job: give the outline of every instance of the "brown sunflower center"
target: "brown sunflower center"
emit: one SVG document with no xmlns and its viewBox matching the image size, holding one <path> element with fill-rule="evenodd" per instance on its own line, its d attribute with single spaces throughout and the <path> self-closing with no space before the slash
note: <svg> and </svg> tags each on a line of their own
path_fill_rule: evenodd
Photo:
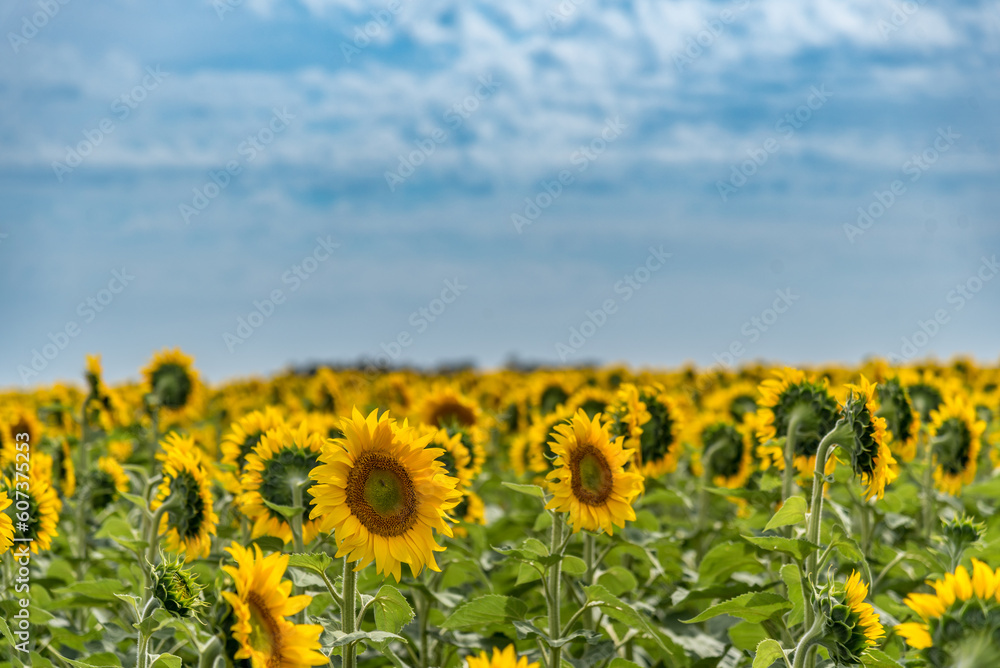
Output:
<svg viewBox="0 0 1000 668">
<path fill-rule="evenodd" d="M 347 503 L 351 511 L 368 530 L 380 536 L 389 537 L 402 535 L 415 524 L 417 517 L 417 498 L 412 480 L 404 466 L 394 458 L 383 453 L 367 452 L 359 457 L 348 475 L 346 487 Z"/>
<path fill-rule="evenodd" d="M 571 485 L 574 496 L 583 503 L 594 506 L 603 504 L 610 495 L 613 487 L 613 476 L 610 465 L 602 453 L 592 445 L 587 444 L 574 451 L 570 459 L 570 468 L 572 476 Z"/>
<path fill-rule="evenodd" d="M 250 624 L 251 630 L 246 642 L 254 649 L 268 657 L 267 666 L 281 666 L 282 635 L 278 621 L 259 593 L 251 590 L 246 597 L 250 613 Z"/>
<path fill-rule="evenodd" d="M 429 418 L 429 423 L 439 427 L 445 427 L 454 425 L 463 426 L 473 426 L 477 420 L 474 411 L 470 408 L 456 401 L 448 400 L 434 407 Z"/>
</svg>

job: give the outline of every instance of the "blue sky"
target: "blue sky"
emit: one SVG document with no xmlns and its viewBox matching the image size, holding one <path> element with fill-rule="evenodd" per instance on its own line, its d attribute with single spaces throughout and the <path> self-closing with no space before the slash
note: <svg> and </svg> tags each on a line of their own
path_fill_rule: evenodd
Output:
<svg viewBox="0 0 1000 668">
<path fill-rule="evenodd" d="M 735 363 L 758 358 L 791 362 L 856 361 L 869 354 L 947 357 L 960 352 L 996 361 L 1000 283 L 990 262 L 1000 251 L 1000 2 L 661 2 L 428 0 L 395 2 L 230 0 L 154 4 L 131 1 L 15 0 L 0 8 L 0 269 L 4 331 L 0 357 L 0 386 L 79 378 L 85 353 L 101 352 L 110 378 L 134 377 L 156 348 L 181 346 L 210 380 L 275 371 L 290 363 L 390 355 L 399 363 L 471 358 L 489 367 L 510 357 L 554 362 L 615 361 L 655 365 Z M 280 304 L 263 304 L 277 289 Z"/>
</svg>

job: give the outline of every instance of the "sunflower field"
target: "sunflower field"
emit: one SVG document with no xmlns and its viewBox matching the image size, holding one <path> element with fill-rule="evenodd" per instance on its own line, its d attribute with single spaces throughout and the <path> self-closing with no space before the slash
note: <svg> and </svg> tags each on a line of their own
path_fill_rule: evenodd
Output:
<svg viewBox="0 0 1000 668">
<path fill-rule="evenodd" d="M 98 357 L 88 357 L 81 382 L 0 393 L 0 667 L 289 668 L 304 666 L 443 668 L 816 668 L 822 666 L 981 668 L 1000 661 L 1000 442 L 1000 370 L 961 359 L 898 368 L 874 359 L 856 367 L 631 370 L 623 367 L 523 370 L 371 373 L 354 368 L 328 368 L 208 385 L 184 352 L 167 349 L 154 355 L 137 383 L 107 384 Z"/>
</svg>

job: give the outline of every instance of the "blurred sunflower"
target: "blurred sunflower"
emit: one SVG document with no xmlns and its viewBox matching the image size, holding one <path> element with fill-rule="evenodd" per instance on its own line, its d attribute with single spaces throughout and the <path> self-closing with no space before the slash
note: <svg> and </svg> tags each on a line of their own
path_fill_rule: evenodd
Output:
<svg viewBox="0 0 1000 668">
<path fill-rule="evenodd" d="M 708 418 L 704 427 L 698 430 L 698 435 L 701 445 L 699 456 L 699 467 L 708 472 L 709 478 L 715 486 L 736 489 L 744 486 L 753 471 L 753 443 L 751 433 L 726 419 L 722 420 Z"/>
<path fill-rule="evenodd" d="M 737 424 L 741 423 L 746 415 L 756 413 L 758 392 L 756 385 L 742 381 L 715 390 L 706 395 L 704 401 L 704 408 L 713 413 L 723 413 L 728 414 L 732 421 Z"/>
<path fill-rule="evenodd" d="M 611 426 L 612 435 L 625 437 L 624 446 L 634 451 L 634 462 L 645 477 L 655 478 L 675 470 L 682 451 L 681 435 L 687 427 L 688 421 L 677 397 L 667 392 L 661 384 L 653 383 L 640 386 L 626 383 L 620 387 L 613 411 Z"/>
<path fill-rule="evenodd" d="M 473 468 L 472 457 L 468 447 L 462 441 L 462 432 L 456 432 L 450 435 L 447 430 L 426 425 L 422 425 L 417 431 L 419 437 L 430 437 L 427 443 L 427 447 L 443 449 L 443 453 L 438 458 L 444 465 L 446 474 L 459 480 L 456 489 L 464 492 L 472 483 L 477 472 Z"/>
<path fill-rule="evenodd" d="M 16 443 L 30 443 L 33 449 L 39 445 L 42 434 L 42 425 L 34 411 L 23 405 L 15 404 L 9 407 L 0 407 L 3 411 L 0 415 L 0 470 L 5 470 L 15 462 Z"/>
<path fill-rule="evenodd" d="M 97 469 L 94 473 L 93 488 L 91 492 L 91 502 L 96 510 L 101 510 L 117 500 L 121 494 L 129 492 L 130 480 L 119 462 L 112 457 L 99 457 Z"/>
<path fill-rule="evenodd" d="M 851 394 L 845 406 L 844 413 L 852 425 L 854 434 L 854 443 L 850 453 L 852 470 L 867 487 L 863 495 L 866 502 L 875 496 L 878 500 L 883 497 L 886 485 L 898 477 L 895 468 L 896 461 L 893 457 L 886 442 L 886 420 L 882 417 L 877 417 L 879 407 L 875 397 L 877 387 L 862 374 L 859 384 L 847 384 Z"/>
<path fill-rule="evenodd" d="M 17 488 L 11 478 L 4 479 L 2 489 L 6 492 L 8 500 L 18 497 L 20 501 L 26 500 L 28 504 L 27 530 L 19 529 L 20 536 L 31 539 L 30 546 L 31 551 L 36 554 L 50 549 L 53 540 L 58 534 L 59 515 L 62 508 L 62 503 L 51 484 L 50 478 L 43 472 L 47 469 L 51 471 L 51 459 L 46 466 L 43 461 L 48 455 L 40 452 L 35 454 L 35 461 L 44 464 L 40 466 L 33 466 L 29 476 L 27 491 L 23 487 L 24 482 L 19 479 Z M 6 512 L 12 521 L 16 518 L 14 505 L 8 505 Z M 15 494 L 15 489 L 27 498 Z"/>
<path fill-rule="evenodd" d="M 311 411 L 335 414 L 339 411 L 344 410 L 342 393 L 339 380 L 336 373 L 327 367 L 320 367 L 314 376 L 310 378 L 306 388 L 305 396 Z"/>
<path fill-rule="evenodd" d="M 931 422 L 930 429 L 935 485 L 941 491 L 955 496 L 959 494 L 963 485 L 971 484 L 975 478 L 977 470 L 977 462 L 981 447 L 981 439 L 986 427 L 985 423 L 976 419 L 975 410 L 963 395 L 953 395 L 944 401 L 938 409 L 931 412 L 930 416 Z"/>
<path fill-rule="evenodd" d="M 972 577 L 964 566 L 958 566 L 953 573 L 946 573 L 943 579 L 926 582 L 934 589 L 934 593 L 911 593 L 904 600 L 905 605 L 918 616 L 921 621 L 906 622 L 895 626 L 896 633 L 905 639 L 908 646 L 922 651 L 922 656 L 934 666 L 959 665 L 948 660 L 947 646 L 956 644 L 961 636 L 975 634 L 987 628 L 990 636 L 1000 631 L 1000 569 L 995 571 L 979 560 L 972 559 Z"/>
<path fill-rule="evenodd" d="M 134 444 L 132 440 L 124 438 L 114 438 L 109 441 L 107 445 L 108 454 L 119 462 L 124 463 L 128 461 L 134 451 Z"/>
<path fill-rule="evenodd" d="M 223 438 L 220 446 L 222 454 L 221 462 L 226 468 L 233 467 L 234 471 L 226 470 L 222 472 L 221 481 L 226 490 L 234 494 L 241 494 L 240 479 L 243 474 L 247 458 L 259 443 L 265 432 L 284 426 L 285 422 L 279 411 L 272 406 L 264 409 L 251 412 L 243 416 L 231 424 L 229 430 Z"/>
<path fill-rule="evenodd" d="M 169 500 L 171 504 L 161 516 L 158 533 L 165 536 L 165 546 L 170 551 L 184 554 L 186 562 L 209 554 L 212 536 L 216 534 L 218 518 L 214 511 L 210 479 L 201 462 L 202 458 L 192 438 L 172 431 L 161 443 L 163 451 L 156 456 L 162 463 L 161 470 L 163 478 L 159 485 L 157 494 L 149 506 L 155 512 Z"/>
<path fill-rule="evenodd" d="M 281 538 L 286 544 L 293 540 L 292 528 L 287 518 L 271 508 L 266 503 L 289 507 L 294 506 L 292 486 L 302 484 L 302 519 L 303 543 L 308 544 L 314 539 L 319 530 L 316 522 L 310 519 L 310 513 L 316 508 L 312 492 L 314 483 L 309 474 L 318 466 L 325 439 L 323 434 L 312 431 L 304 424 L 296 428 L 282 425 L 263 434 L 254 449 L 247 458 L 241 482 L 243 493 L 240 498 L 240 509 L 253 523 L 252 538 L 267 535 Z"/>
<path fill-rule="evenodd" d="M 486 523 L 484 502 L 480 496 L 471 490 L 467 490 L 459 504 L 454 508 L 451 514 L 465 524 L 474 524 L 485 525 Z M 453 532 L 456 537 L 466 537 L 468 533 L 467 529 L 460 524 L 453 527 Z"/>
<path fill-rule="evenodd" d="M 527 470 L 534 473 L 546 473 L 551 470 L 554 453 L 551 448 L 551 444 L 556 434 L 557 425 L 565 423 L 571 419 L 572 414 L 567 412 L 564 406 L 545 415 L 534 414 L 524 442 L 525 451 L 523 457 Z"/>
<path fill-rule="evenodd" d="M 179 420 L 196 417 L 200 411 L 203 389 L 197 372 L 193 366 L 193 358 L 185 354 L 180 349 L 166 350 L 155 353 L 152 360 L 143 371 L 146 393 L 154 395 L 158 400 L 164 418 Z"/>
<path fill-rule="evenodd" d="M 477 404 L 470 398 L 450 386 L 442 385 L 428 391 L 422 399 L 419 412 L 423 423 L 440 428 L 471 427 L 477 425 L 480 418 L 480 410 Z"/>
<path fill-rule="evenodd" d="M 11 506 L 12 502 L 8 497 L 6 491 L 0 489 L 0 556 L 9 550 L 13 543 L 13 522 L 10 516 L 5 512 L 7 508 Z"/>
<path fill-rule="evenodd" d="M 536 662 L 529 663 L 527 657 L 519 657 L 516 653 L 514 645 L 509 645 L 503 650 L 493 647 L 492 659 L 485 651 L 481 651 L 478 657 L 472 656 L 466 656 L 466 668 L 539 668 L 540 663 Z"/>
<path fill-rule="evenodd" d="M 611 440 L 607 426 L 601 424 L 600 414 L 590 419 L 581 408 L 572 418 L 570 423 L 558 425 L 551 447 L 555 456 L 554 469 L 546 477 L 548 490 L 554 495 L 545 508 L 569 514 L 569 523 L 575 533 L 582 529 L 596 532 L 602 530 L 613 536 L 614 525 L 623 528 L 626 521 L 635 521 L 635 514 L 631 504 L 643 491 L 643 476 L 631 470 L 626 472 L 624 467 L 631 461 L 634 451 L 623 448 L 624 436 Z"/>
<path fill-rule="evenodd" d="M 912 461 L 916 455 L 917 436 L 920 428 L 920 415 L 914 408 L 908 393 L 901 383 L 898 376 L 885 381 L 878 389 L 878 397 L 880 405 L 877 415 L 885 418 L 888 432 L 890 446 L 893 452 L 906 462 Z"/>
<path fill-rule="evenodd" d="M 438 458 L 444 450 L 427 447 L 429 436 L 418 438 L 405 422 L 401 427 L 385 413 L 380 417 L 374 410 L 366 418 L 355 408 L 351 418 L 342 422 L 344 438 L 327 442 L 320 459 L 322 463 L 310 475 L 318 483 L 312 491 L 316 503 L 310 517 L 319 519 L 320 530 L 334 531 L 338 546 L 337 557 L 345 556 L 349 562 L 359 562 L 356 571 L 375 560 L 378 573 L 392 575 L 398 582 L 401 574 L 401 563 L 407 563 L 415 577 L 426 567 L 439 571 L 433 553 L 445 549 L 434 542 L 434 530 L 452 537 L 452 530 L 447 522 L 448 512 L 460 502 L 461 494 L 456 488 L 458 480 L 447 475 L 443 464 Z"/>
<path fill-rule="evenodd" d="M 102 377 L 102 372 L 101 355 L 96 355 L 86 354 L 85 379 L 89 389 L 89 395 L 97 397 L 104 395 L 104 389 Z"/>
<path fill-rule="evenodd" d="M 265 557 L 256 543 L 252 552 L 235 543 L 227 549 L 237 563 L 236 567 L 224 565 L 223 570 L 234 579 L 236 593 L 226 591 L 221 594 L 232 608 L 235 620 L 230 632 L 240 647 L 233 658 L 250 660 L 252 668 L 298 668 L 302 666 L 328 665 L 330 660 L 320 652 L 319 637 L 323 630 L 321 625 L 293 624 L 287 618 L 307 608 L 313 598 L 307 595 L 291 596 L 292 581 L 282 579 L 288 564 L 289 556 L 275 553 Z"/>
<path fill-rule="evenodd" d="M 614 395 L 606 389 L 589 385 L 584 385 L 575 391 L 565 402 L 568 414 L 573 414 L 582 409 L 590 418 L 599 413 L 610 419 L 607 412 L 614 400 Z"/>
<path fill-rule="evenodd" d="M 868 585 L 861 581 L 860 573 L 854 572 L 844 585 L 842 590 L 835 591 L 821 601 L 820 607 L 826 617 L 825 634 L 821 642 L 828 650 L 832 659 L 839 664 L 862 664 L 862 656 L 884 636 L 884 630 L 872 605 L 865 602 L 868 594 Z"/>
</svg>

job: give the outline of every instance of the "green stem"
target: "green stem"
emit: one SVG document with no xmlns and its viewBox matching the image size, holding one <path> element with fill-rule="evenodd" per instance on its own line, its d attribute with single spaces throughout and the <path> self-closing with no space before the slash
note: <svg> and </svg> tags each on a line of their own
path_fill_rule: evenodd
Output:
<svg viewBox="0 0 1000 668">
<path fill-rule="evenodd" d="M 925 465 L 923 477 L 923 489 L 924 493 L 923 504 L 923 533 L 925 541 L 929 542 L 931 537 L 935 522 L 934 521 L 936 512 L 935 503 L 935 494 L 933 478 L 933 444 L 930 440 L 925 438 Z"/>
<path fill-rule="evenodd" d="M 342 598 L 342 630 L 346 635 L 356 632 L 356 580 L 357 576 L 351 564 L 347 561 L 348 557 L 344 556 L 344 564 Z M 356 668 L 356 643 L 351 643 L 343 647 L 343 668 Z"/>
<path fill-rule="evenodd" d="M 155 566 L 158 555 L 156 548 L 157 544 L 156 540 L 159 530 L 159 526 L 163 517 L 171 508 L 178 507 L 182 501 L 182 496 L 171 494 L 156 511 L 152 515 L 146 534 L 147 544 L 146 560 L 149 564 L 144 566 L 148 572 Z"/>
<path fill-rule="evenodd" d="M 294 479 L 290 484 L 292 493 L 292 507 L 299 511 L 292 517 L 290 522 L 295 552 L 300 554 L 304 552 L 302 520 L 305 510 L 303 504 L 303 488 L 306 483 Z"/>
<path fill-rule="evenodd" d="M 595 561 L 596 543 L 596 536 L 588 531 L 583 531 L 583 549 L 584 559 L 586 566 L 586 571 L 584 575 L 584 583 L 589 586 L 593 583 L 594 574 L 600 562 Z M 588 630 L 595 630 L 595 621 L 593 613 L 587 610 L 585 606 L 580 608 L 577 614 L 583 614 L 583 627 Z M 566 630 L 568 631 L 572 621 L 566 625 Z"/>
<path fill-rule="evenodd" d="M 796 441 L 799 423 L 801 422 L 805 409 L 799 407 L 794 409 L 789 419 L 789 423 L 786 435 L 784 455 L 784 461 L 785 465 L 783 478 L 782 491 L 782 500 L 783 502 L 792 496 L 794 489 L 795 468 L 794 463 L 796 447 Z"/>
<path fill-rule="evenodd" d="M 548 608 L 549 622 L 548 631 L 552 640 L 559 640 L 561 632 L 560 614 L 561 598 L 560 588 L 561 576 L 561 559 L 549 567 L 549 595 Z M 551 553 L 561 555 L 560 549 L 563 542 L 563 520 L 560 514 L 554 512 L 551 534 Z M 561 668 L 561 647 L 551 646 L 549 668 Z"/>
<path fill-rule="evenodd" d="M 817 618 L 809 628 L 805 635 L 801 639 L 794 651 L 794 659 L 793 668 L 804 668 L 809 650 L 815 642 L 817 637 L 822 633 L 824 622 L 821 618 Z"/>
</svg>

